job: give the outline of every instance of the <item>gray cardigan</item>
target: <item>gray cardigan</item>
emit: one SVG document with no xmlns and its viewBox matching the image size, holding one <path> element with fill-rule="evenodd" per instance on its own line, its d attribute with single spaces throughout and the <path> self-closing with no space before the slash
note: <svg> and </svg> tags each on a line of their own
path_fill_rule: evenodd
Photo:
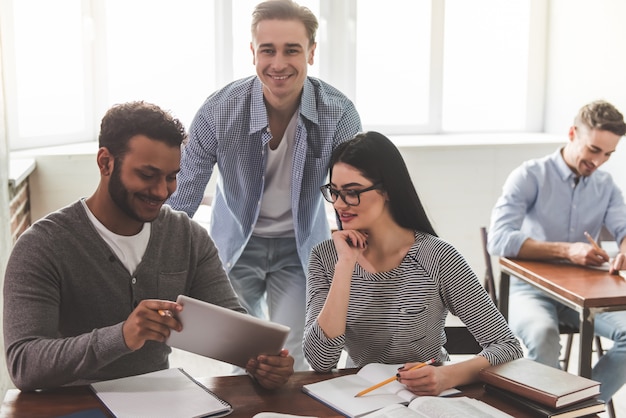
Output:
<svg viewBox="0 0 626 418">
<path fill-rule="evenodd" d="M 24 233 L 15 244 L 6 269 L 4 288 L 4 338 L 8 370 L 15 385 L 22 390 L 28 390 L 117 378 L 167 368 L 170 349 L 166 344 L 150 341 L 133 353 L 124 343 L 121 326 L 137 304 L 144 299 L 158 299 L 175 300 L 178 294 L 184 294 L 244 313 L 219 260 L 217 250 L 205 229 L 182 213 L 163 205 L 159 216 L 152 224 L 151 235 L 145 254 L 134 275 L 129 274 L 93 226 L 79 201 L 40 220 Z"/>
</svg>

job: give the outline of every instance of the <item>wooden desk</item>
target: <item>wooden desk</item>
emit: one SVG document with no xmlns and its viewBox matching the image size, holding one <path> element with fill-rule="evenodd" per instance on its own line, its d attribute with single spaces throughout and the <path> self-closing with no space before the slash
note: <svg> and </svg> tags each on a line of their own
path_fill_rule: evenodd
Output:
<svg viewBox="0 0 626 418">
<path fill-rule="evenodd" d="M 508 314 L 508 308 L 510 276 L 512 275 L 538 288 L 554 299 L 579 312 L 580 319 L 579 352 L 579 375 L 591 378 L 591 366 L 592 346 L 594 334 L 594 317 L 599 313 L 610 311 L 626 310 L 626 280 L 619 275 L 610 275 L 608 272 L 570 264 L 515 260 L 501 257 L 500 262 L 499 309 L 506 318 Z"/>
<path fill-rule="evenodd" d="M 256 386 L 247 375 L 218 377 L 198 379 L 220 397 L 231 403 L 234 409 L 228 418 L 251 418 L 257 413 L 265 411 L 317 417 L 342 417 L 338 413 L 301 391 L 302 385 L 355 372 L 354 368 L 329 373 L 297 372 L 283 388 L 273 391 L 266 390 Z M 0 410 L 0 418 L 30 418 L 57 417 L 83 410 L 100 409 L 110 416 L 104 407 L 90 390 L 88 386 L 62 388 L 43 392 L 21 392 L 14 388 L 7 392 Z M 518 418 L 533 418 L 529 414 L 508 405 L 498 398 L 485 393 L 480 383 L 459 388 L 463 395 L 481 400 Z"/>
</svg>

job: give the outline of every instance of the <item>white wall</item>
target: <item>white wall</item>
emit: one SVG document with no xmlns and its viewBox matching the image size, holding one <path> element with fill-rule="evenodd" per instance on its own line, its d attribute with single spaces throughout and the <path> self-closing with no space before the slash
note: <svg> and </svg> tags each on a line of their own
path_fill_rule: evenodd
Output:
<svg viewBox="0 0 626 418">
<path fill-rule="evenodd" d="M 546 85 L 547 98 L 546 103 L 546 122 L 545 131 L 549 133 L 561 132 L 564 127 L 570 124 L 577 111 L 583 104 L 596 99 L 605 99 L 611 102 L 622 112 L 626 112 L 626 28 L 624 22 L 626 15 L 626 2 L 619 0 L 551 0 L 549 14 L 548 71 Z"/>
<path fill-rule="evenodd" d="M 560 133 L 571 124 L 576 113 L 583 104 L 598 99 L 605 99 L 612 103 L 626 116 L 626 26 L 623 21 L 626 16 L 626 2 L 619 0 L 551 0 L 549 14 L 548 72 L 546 86 L 546 98 L 545 133 Z M 611 172 L 622 190 L 626 191 L 626 146 L 623 138 L 617 152 L 604 167 L 607 171 Z"/>
<path fill-rule="evenodd" d="M 3 288 L 4 273 L 10 250 L 11 242 L 8 187 L 0 187 L 0 288 Z M 6 127 L 4 117 L 3 83 L 1 83 L 2 63 L 0 59 L 0 184 L 4 185 L 8 185 L 8 161 L 9 157 L 8 150 L 8 143 L 6 135 Z M 4 397 L 5 390 L 11 385 L 5 364 L 4 347 L 4 343 L 2 338 L 0 338 L 0 353 L 2 353 L 0 363 L 0 396 Z M 0 323 L 2 323 L 3 315 L 3 299 L 0 299 Z"/>
<path fill-rule="evenodd" d="M 526 159 L 538 157 L 553 151 L 560 145 L 553 142 L 545 144 L 482 145 L 470 146 L 412 148 L 402 147 L 401 151 L 409 168 L 414 184 L 438 235 L 453 244 L 466 258 L 476 273 L 482 278 L 485 266 L 483 260 L 479 230 L 481 226 L 489 226 L 491 210 L 500 194 L 502 185 L 510 171 Z"/>
<path fill-rule="evenodd" d="M 480 244 L 479 227 L 489 225 L 490 211 L 500 193 L 502 184 L 510 171 L 526 159 L 541 156 L 553 151 L 566 140 L 566 136 L 541 138 L 548 143 L 537 142 L 537 135 L 517 136 L 517 142 L 505 145 L 490 144 L 461 146 L 445 145 L 399 146 L 421 198 L 438 234 L 453 244 L 468 260 L 477 273 L 482 276 L 484 269 Z M 89 196 L 95 190 L 99 177 L 95 159 L 95 145 L 90 151 L 88 147 L 73 155 L 59 153 L 37 156 L 37 169 L 30 177 L 33 219 L 37 219 L 81 197 Z"/>
<path fill-rule="evenodd" d="M 31 216 L 33 220 L 39 219 L 52 211 L 60 208 L 80 198 L 91 196 L 97 187 L 99 180 L 99 173 L 96 163 L 96 144 L 93 145 L 94 151 L 90 152 L 84 151 L 77 154 L 67 154 L 63 155 L 57 154 L 35 156 L 38 168 L 30 175 Z"/>
</svg>

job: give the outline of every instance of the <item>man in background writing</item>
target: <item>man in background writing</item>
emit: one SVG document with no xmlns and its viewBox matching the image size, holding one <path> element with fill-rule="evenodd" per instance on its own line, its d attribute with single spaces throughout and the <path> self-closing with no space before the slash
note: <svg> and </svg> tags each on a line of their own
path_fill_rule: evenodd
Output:
<svg viewBox="0 0 626 418">
<path fill-rule="evenodd" d="M 526 162 L 512 172 L 503 186 L 503 192 L 493 209 L 488 244 L 489 252 L 493 255 L 525 259 L 548 260 L 562 260 L 581 265 L 599 266 L 609 261 L 607 253 L 587 240 L 585 233 L 597 239 L 603 226 L 615 237 L 619 247 L 619 253 L 609 267 L 611 272 L 626 268 L 626 207 L 622 194 L 609 173 L 597 169 L 611 157 L 626 130 L 623 115 L 607 101 L 595 101 L 582 107 L 569 130 L 567 144 L 550 155 Z M 528 349 L 528 357 L 554 367 L 559 367 L 560 344 L 559 323 L 579 327 L 579 313 L 557 302 L 533 286 L 511 277 L 509 324 Z M 614 345 L 597 363 L 592 371 L 592 378 L 601 382 L 601 399 L 607 402 L 626 380 L 626 311 L 603 313 L 595 316 L 595 334 L 614 340 Z"/>
<path fill-rule="evenodd" d="M 341 143 L 349 139 L 361 129 L 360 118 L 352 102 L 338 90 L 325 82 L 307 75 L 308 68 L 314 61 L 318 21 L 310 10 L 290 0 L 269 0 L 257 5 L 252 15 L 252 58 L 257 74 L 231 83 L 211 95 L 200 108 L 191 125 L 189 143 L 184 147 L 178 189 L 167 203 L 194 216 L 216 164 L 219 169 L 215 198 L 212 203 L 211 234 L 219 250 L 219 255 L 243 306 L 253 315 L 264 318 L 268 312 L 270 320 L 289 326 L 291 330 L 286 346 L 294 357 L 296 370 L 308 370 L 302 349 L 305 316 L 306 268 L 312 247 L 330 237 L 330 230 L 319 188 L 324 184 L 332 151 Z"/>
</svg>

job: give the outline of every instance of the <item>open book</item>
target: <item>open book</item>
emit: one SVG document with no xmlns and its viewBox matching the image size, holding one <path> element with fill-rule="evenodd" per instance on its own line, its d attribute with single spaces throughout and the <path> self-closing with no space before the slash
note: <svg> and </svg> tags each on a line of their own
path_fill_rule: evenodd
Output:
<svg viewBox="0 0 626 418">
<path fill-rule="evenodd" d="M 466 397 L 448 398 L 443 398 L 426 396 L 416 398 L 406 406 L 399 404 L 390 405 L 372 413 L 364 416 L 364 418 L 468 418 L 513 418 L 512 416 L 501 411 L 479 400 Z"/>
<path fill-rule="evenodd" d="M 418 396 L 411 392 L 402 384 L 396 381 L 391 382 L 360 397 L 354 397 L 357 393 L 395 375 L 402 364 L 389 364 L 372 363 L 363 367 L 355 375 L 346 375 L 302 386 L 303 391 L 341 413 L 351 418 L 364 416 L 366 414 L 392 404 L 402 404 L 406 405 Z M 455 389 L 451 389 L 443 392 L 440 396 L 444 396 L 460 392 Z"/>
<path fill-rule="evenodd" d="M 105 381 L 92 383 L 91 388 L 109 410 L 117 417 L 131 418 L 136 417 L 174 417 L 181 418 L 204 417 L 220 417 L 228 414 L 233 411 L 231 405 L 218 397 L 207 388 L 195 380 L 182 369 L 176 368 L 171 368 L 150 373 Z"/>
</svg>

